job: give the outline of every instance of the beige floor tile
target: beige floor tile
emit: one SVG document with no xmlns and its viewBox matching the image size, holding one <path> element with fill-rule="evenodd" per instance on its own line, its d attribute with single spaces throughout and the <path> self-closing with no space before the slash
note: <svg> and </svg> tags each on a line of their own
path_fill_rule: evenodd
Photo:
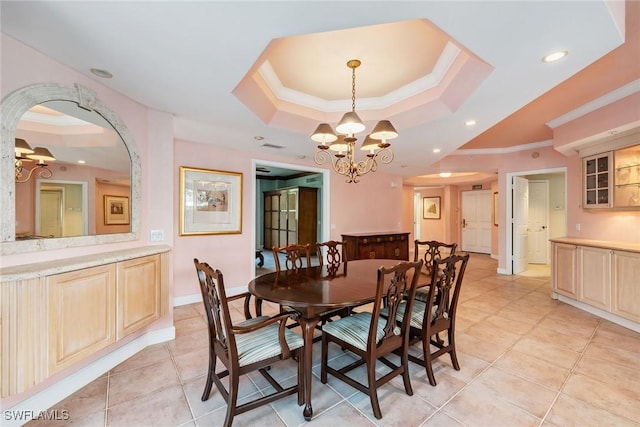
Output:
<svg viewBox="0 0 640 427">
<path fill-rule="evenodd" d="M 109 379 L 109 407 L 113 407 L 122 403 L 134 400 L 141 397 L 155 392 L 160 389 L 180 384 L 176 370 L 171 360 L 167 360 L 122 373 L 111 375 Z"/>
<path fill-rule="evenodd" d="M 589 341 L 589 339 L 560 333 L 552 329 L 537 326 L 527 334 L 527 338 L 538 342 L 550 344 L 565 348 L 577 352 L 582 352 Z"/>
<path fill-rule="evenodd" d="M 485 319 L 477 325 L 477 327 L 492 328 L 521 336 L 531 330 L 536 321 L 528 322 L 508 318 L 502 315 L 502 311 L 497 315 L 491 316 Z"/>
<path fill-rule="evenodd" d="M 559 390 L 569 373 L 568 369 L 561 368 L 553 364 L 521 352 L 514 350 L 510 350 L 493 365 L 497 367 L 522 377 L 553 390 Z"/>
<path fill-rule="evenodd" d="M 209 344 L 208 330 L 204 329 L 193 332 L 187 334 L 177 335 L 175 339 L 168 342 L 168 347 L 173 356 L 175 356 L 191 352 L 205 348 L 208 348 Z"/>
<path fill-rule="evenodd" d="M 588 345 L 584 353 L 585 355 L 597 358 L 606 361 L 634 369 L 640 369 L 640 354 L 638 353 L 627 351 L 618 347 L 613 343 L 608 343 L 605 345 L 598 343 L 591 342 Z"/>
<path fill-rule="evenodd" d="M 343 402 L 335 406 L 329 410 L 313 418 L 304 426 L 316 426 L 320 427 L 325 426 L 341 426 L 347 424 L 351 427 L 372 427 L 376 425 L 360 412 L 347 402 Z"/>
<path fill-rule="evenodd" d="M 135 369 L 165 360 L 170 360 L 170 355 L 166 343 L 162 343 L 147 347 L 135 355 L 131 357 L 111 370 L 111 373 L 120 373 L 128 370 Z"/>
<path fill-rule="evenodd" d="M 205 348 L 195 351 L 175 356 L 174 359 L 178 374 L 182 383 L 186 382 L 193 378 L 208 374 L 207 373 L 209 364 L 209 348 Z M 218 361 L 218 363 L 222 368 L 222 364 Z"/>
<path fill-rule="evenodd" d="M 426 401 L 438 408 L 442 406 L 467 385 L 467 382 L 463 381 L 452 376 L 447 372 L 439 372 L 435 373 L 437 385 L 432 387 L 429 382 L 424 368 L 420 368 L 419 372 L 412 373 L 411 378 L 414 395 L 419 396 Z"/>
<path fill-rule="evenodd" d="M 233 420 L 233 426 L 254 426 L 285 427 L 286 425 L 278 416 L 271 406 L 265 405 L 242 414 L 236 415 Z M 216 427 L 223 426 L 227 408 L 225 406 L 196 419 L 198 426 Z M 254 394 L 241 399 L 241 404 L 247 400 L 256 398 L 259 394 Z"/>
<path fill-rule="evenodd" d="M 206 376 L 192 379 L 185 383 L 183 389 L 191 411 L 196 418 L 211 412 L 216 411 L 221 408 L 226 409 L 226 402 L 214 383 L 208 398 L 205 402 L 201 400 L 206 382 Z M 257 397 L 258 389 L 248 377 L 242 376 L 239 381 L 239 388 L 238 397 L 241 402 L 246 401 L 250 396 Z M 222 382 L 228 389 L 228 381 L 226 377 Z"/>
<path fill-rule="evenodd" d="M 497 397 L 493 391 L 480 384 L 473 384 L 466 388 L 442 409 L 444 413 L 454 418 L 467 426 L 538 426 L 540 420 L 531 414 L 512 404 Z"/>
<path fill-rule="evenodd" d="M 196 331 L 206 331 L 207 327 L 206 319 L 202 316 L 198 316 L 174 321 L 174 325 L 176 330 L 176 336 L 181 336 L 188 333 Z"/>
<path fill-rule="evenodd" d="M 607 426 L 626 427 L 636 426 L 640 425 L 628 419 L 611 413 L 605 410 L 589 404 L 583 401 L 561 393 L 557 400 L 551 409 L 545 421 L 548 421 L 554 425 L 561 427 Z"/>
<path fill-rule="evenodd" d="M 579 337 L 585 339 L 590 339 L 595 331 L 595 326 L 586 325 L 577 322 L 573 324 L 570 319 L 553 317 L 550 314 L 540 322 L 538 326 L 555 331 L 562 334 Z"/>
<path fill-rule="evenodd" d="M 584 375 L 607 384 L 620 387 L 636 393 L 637 393 L 640 400 L 640 369 L 634 369 L 611 363 L 608 363 L 604 360 L 585 355 L 580 361 L 574 373 Z"/>
<path fill-rule="evenodd" d="M 611 346 L 632 353 L 638 354 L 638 360 L 640 360 L 640 334 L 634 333 L 635 335 L 629 334 L 630 330 L 625 328 L 619 327 L 621 329 L 614 329 L 610 327 L 602 327 L 601 325 L 596 332 L 592 340 L 592 343 L 599 344 L 605 346 Z"/>
<path fill-rule="evenodd" d="M 502 329 L 495 328 L 485 325 L 482 321 L 480 323 L 468 329 L 465 334 L 472 336 L 480 340 L 491 343 L 501 349 L 505 350 L 513 345 L 521 336 L 517 334 L 506 331 Z"/>
<path fill-rule="evenodd" d="M 192 418 L 191 414 L 182 389 L 179 385 L 160 390 L 156 393 L 148 394 L 138 399 L 126 401 L 119 405 L 112 407 L 107 410 L 107 426 L 112 427 L 121 427 L 149 426 L 154 425 L 175 426 L 189 422 Z"/>
<path fill-rule="evenodd" d="M 344 400 L 342 396 L 329 386 L 321 383 L 315 376 L 312 381 L 312 403 L 313 413 L 317 416 L 323 414 L 328 410 Z M 282 420 L 289 426 L 298 426 L 305 423 L 303 412 L 304 406 L 297 406 L 297 393 L 270 404 Z M 291 385 L 295 382 L 295 378 L 291 378 L 282 385 L 286 387 Z"/>
<path fill-rule="evenodd" d="M 538 418 L 542 419 L 553 402 L 556 396 L 557 392 L 549 389 L 505 371 L 491 367 L 484 372 L 475 380 L 473 384 L 480 384 L 490 390 L 498 397 L 519 407 L 532 414 Z"/>
<path fill-rule="evenodd" d="M 202 305 L 202 303 L 196 303 L 176 307 L 174 307 L 173 312 L 173 317 L 174 321 L 176 321 L 197 316 L 201 316 L 201 313 L 195 308 L 196 304 Z"/>
<path fill-rule="evenodd" d="M 457 351 L 466 353 L 487 362 L 492 362 L 505 352 L 510 345 L 498 345 L 475 337 L 464 332 L 464 333 L 456 333 L 456 343 Z"/>
<path fill-rule="evenodd" d="M 640 407 L 637 393 L 621 387 L 604 383 L 580 374 L 575 374 L 570 377 L 562 391 L 564 393 L 575 398 L 579 399 L 592 405 L 609 411 L 615 414 L 634 420 L 640 420 Z"/>
<path fill-rule="evenodd" d="M 526 338 L 524 338 L 514 345 L 513 349 L 548 362 L 565 369 L 571 369 L 576 363 L 580 355 L 580 353 L 554 345 Z"/>
<path fill-rule="evenodd" d="M 441 411 L 436 413 L 424 423 L 420 427 L 463 427 L 463 424 L 452 417 Z"/>
</svg>

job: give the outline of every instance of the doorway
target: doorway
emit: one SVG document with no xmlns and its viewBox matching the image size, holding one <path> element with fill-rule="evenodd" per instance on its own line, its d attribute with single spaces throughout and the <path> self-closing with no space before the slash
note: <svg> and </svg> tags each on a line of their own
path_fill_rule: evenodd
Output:
<svg viewBox="0 0 640 427">
<path fill-rule="evenodd" d="M 36 180 L 35 219 L 35 230 L 37 235 L 59 237 L 70 237 L 88 235 L 88 207 L 87 182 L 56 180 Z"/>
<path fill-rule="evenodd" d="M 506 227 L 506 240 L 505 244 L 506 262 L 503 274 L 515 274 L 532 277 L 548 277 L 550 273 L 550 238 L 566 236 L 567 230 L 566 195 L 566 167 L 507 174 L 506 208 L 508 223 L 512 225 Z M 527 183 L 527 198 L 526 215 L 522 212 L 523 206 L 518 206 L 515 185 L 515 178 L 524 178 Z M 517 232 L 515 223 L 518 217 L 522 219 L 523 214 L 526 218 L 526 246 L 516 241 L 525 234 Z M 516 266 L 519 261 L 524 266 Z M 515 268 L 519 267 L 522 271 Z"/>
<path fill-rule="evenodd" d="M 262 250 L 265 258 L 265 268 L 267 263 L 267 250 L 263 250 L 264 244 L 264 207 L 263 192 L 277 188 L 297 186 L 318 188 L 317 195 L 317 241 L 327 241 L 330 235 L 329 228 L 329 199 L 330 177 L 329 170 L 320 168 L 253 159 L 252 164 L 252 200 L 254 200 L 254 214 L 255 224 L 253 228 L 252 239 L 256 251 Z M 258 261 L 252 270 L 252 277 L 263 272 L 258 270 Z M 267 184 L 261 184 L 264 180 Z"/>
</svg>

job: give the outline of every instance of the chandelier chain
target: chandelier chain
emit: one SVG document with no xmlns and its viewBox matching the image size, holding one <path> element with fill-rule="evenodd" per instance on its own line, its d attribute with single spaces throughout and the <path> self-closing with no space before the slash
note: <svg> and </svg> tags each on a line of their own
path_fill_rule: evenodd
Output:
<svg viewBox="0 0 640 427">
<path fill-rule="evenodd" d="M 355 68 L 356 67 L 352 68 L 352 111 L 355 112 L 355 108 L 356 90 L 356 81 L 355 72 Z"/>
</svg>

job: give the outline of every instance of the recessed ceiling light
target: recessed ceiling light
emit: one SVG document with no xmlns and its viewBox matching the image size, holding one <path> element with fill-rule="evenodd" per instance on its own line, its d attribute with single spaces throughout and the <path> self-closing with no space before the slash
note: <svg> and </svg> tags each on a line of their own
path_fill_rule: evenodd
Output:
<svg viewBox="0 0 640 427">
<path fill-rule="evenodd" d="M 258 141 L 264 140 L 264 137 L 259 135 L 258 136 L 254 136 L 254 139 Z"/>
<path fill-rule="evenodd" d="M 399 166 L 402 168 L 406 168 L 409 166 L 405 164 L 403 164 Z"/>
<path fill-rule="evenodd" d="M 465 124 L 467 126 L 473 126 L 477 123 L 476 120 L 471 119 L 471 120 L 466 121 Z"/>
<path fill-rule="evenodd" d="M 443 172 L 439 173 L 439 176 L 443 178 L 446 178 L 451 176 L 453 174 L 450 172 Z"/>
<path fill-rule="evenodd" d="M 93 74 L 101 78 L 106 78 L 106 79 L 114 77 L 113 76 L 113 74 L 107 70 L 95 68 L 91 68 L 90 71 Z"/>
<path fill-rule="evenodd" d="M 85 164 L 86 162 L 83 160 L 78 160 L 77 163 L 81 164 Z"/>
<path fill-rule="evenodd" d="M 439 153 L 441 150 L 438 148 L 434 148 L 433 151 L 433 153 Z"/>
<path fill-rule="evenodd" d="M 568 51 L 556 51 L 558 52 L 554 52 L 547 55 L 542 58 L 542 62 L 547 63 L 558 61 L 568 55 Z"/>
</svg>

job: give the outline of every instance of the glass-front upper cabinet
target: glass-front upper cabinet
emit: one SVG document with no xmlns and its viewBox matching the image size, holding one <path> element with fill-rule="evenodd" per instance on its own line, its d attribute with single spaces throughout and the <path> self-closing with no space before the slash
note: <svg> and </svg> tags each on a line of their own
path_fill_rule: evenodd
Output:
<svg viewBox="0 0 640 427">
<path fill-rule="evenodd" d="M 584 189 L 584 208 L 603 208 L 612 207 L 612 193 L 610 184 L 612 181 L 611 177 L 612 173 L 612 159 L 611 152 L 608 152 L 584 158 L 583 163 Z"/>
<path fill-rule="evenodd" d="M 627 148 L 614 151 L 615 172 L 614 179 L 614 207 L 635 207 L 640 208 L 640 144 Z"/>
</svg>

